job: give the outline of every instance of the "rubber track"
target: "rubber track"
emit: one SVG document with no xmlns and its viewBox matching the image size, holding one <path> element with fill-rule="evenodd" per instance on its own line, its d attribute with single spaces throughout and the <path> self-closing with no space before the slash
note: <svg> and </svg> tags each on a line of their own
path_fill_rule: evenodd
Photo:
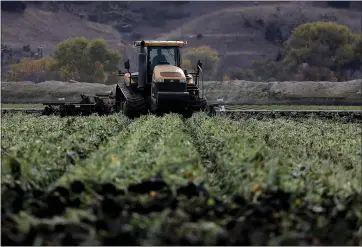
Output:
<svg viewBox="0 0 362 247">
<path fill-rule="evenodd" d="M 123 94 L 125 97 L 129 107 L 131 108 L 133 112 L 136 112 L 143 113 L 148 111 L 147 105 L 145 100 L 141 94 L 135 93 L 130 90 L 123 84 L 119 84 L 120 89 Z"/>
</svg>

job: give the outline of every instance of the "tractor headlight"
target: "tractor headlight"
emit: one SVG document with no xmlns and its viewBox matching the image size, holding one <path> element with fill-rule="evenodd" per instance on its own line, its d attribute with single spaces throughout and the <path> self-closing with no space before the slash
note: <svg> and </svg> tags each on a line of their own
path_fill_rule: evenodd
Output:
<svg viewBox="0 0 362 247">
<path fill-rule="evenodd" d="M 164 79 L 156 79 L 153 81 L 159 83 L 164 82 Z"/>
<path fill-rule="evenodd" d="M 186 83 L 186 79 L 182 79 L 181 78 L 180 83 Z"/>
</svg>

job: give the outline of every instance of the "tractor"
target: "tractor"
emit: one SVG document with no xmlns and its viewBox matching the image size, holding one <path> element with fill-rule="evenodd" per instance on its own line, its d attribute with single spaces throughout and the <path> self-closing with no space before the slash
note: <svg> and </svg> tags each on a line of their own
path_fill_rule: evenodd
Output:
<svg viewBox="0 0 362 247">
<path fill-rule="evenodd" d="M 181 54 L 180 50 L 188 43 L 184 41 L 135 41 L 133 45 L 140 49 L 138 58 L 139 72 L 130 72 L 130 64 L 129 59 L 123 64 L 128 73 L 123 73 L 120 70 L 118 75 L 124 78 L 116 87 L 115 100 L 116 111 L 122 111 L 128 118 L 135 118 L 150 112 L 157 115 L 172 112 L 183 114 L 185 116 L 191 116 L 193 112 L 207 110 L 207 102 L 204 97 L 200 95 L 199 83 L 200 71 L 202 75 L 202 64 L 199 60 L 196 66 L 196 72 L 191 73 L 181 68 Z"/>
</svg>

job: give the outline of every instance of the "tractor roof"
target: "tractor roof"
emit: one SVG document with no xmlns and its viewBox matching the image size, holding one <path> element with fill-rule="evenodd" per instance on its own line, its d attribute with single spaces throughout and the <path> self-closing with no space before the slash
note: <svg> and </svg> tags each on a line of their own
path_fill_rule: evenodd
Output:
<svg viewBox="0 0 362 247">
<path fill-rule="evenodd" d="M 145 47 L 154 46 L 152 47 L 157 47 L 174 46 L 182 47 L 185 46 L 187 43 L 187 41 L 162 41 L 148 40 L 144 40 L 145 44 Z M 135 41 L 134 44 L 134 46 L 138 47 L 140 46 L 142 41 Z"/>
</svg>

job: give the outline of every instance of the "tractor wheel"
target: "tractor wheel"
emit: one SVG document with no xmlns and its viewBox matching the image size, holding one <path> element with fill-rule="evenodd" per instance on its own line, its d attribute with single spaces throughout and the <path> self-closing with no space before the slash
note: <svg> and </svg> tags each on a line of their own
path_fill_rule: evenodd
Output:
<svg viewBox="0 0 362 247">
<path fill-rule="evenodd" d="M 186 109 L 182 114 L 184 118 L 188 118 L 192 117 L 193 113 L 192 109 Z"/>
<path fill-rule="evenodd" d="M 43 111 L 42 114 L 43 115 L 47 115 L 48 116 L 54 114 L 55 110 L 51 107 L 50 106 L 46 106 Z"/>
<path fill-rule="evenodd" d="M 125 102 L 124 100 L 123 107 L 123 112 L 126 117 L 127 115 L 127 117 L 132 119 L 138 117 L 137 115 L 137 111 L 136 113 L 129 104 L 130 103 L 126 100 Z"/>
</svg>

